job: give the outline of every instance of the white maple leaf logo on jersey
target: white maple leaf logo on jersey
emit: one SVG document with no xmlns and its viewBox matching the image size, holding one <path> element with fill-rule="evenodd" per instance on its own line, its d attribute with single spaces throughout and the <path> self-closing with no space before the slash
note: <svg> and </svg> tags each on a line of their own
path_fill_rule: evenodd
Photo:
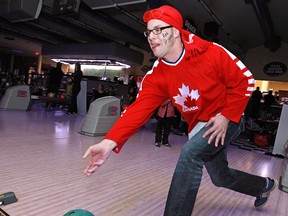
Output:
<svg viewBox="0 0 288 216">
<path fill-rule="evenodd" d="M 178 95 L 173 97 L 175 99 L 175 103 L 181 105 L 182 107 L 183 112 L 185 112 L 193 110 L 199 109 L 197 105 L 196 106 L 196 101 L 198 100 L 200 96 L 198 92 L 198 89 L 194 90 L 192 88 L 191 93 L 189 87 L 190 86 L 185 86 L 183 83 L 181 88 L 179 88 L 180 95 L 179 93 Z"/>
</svg>

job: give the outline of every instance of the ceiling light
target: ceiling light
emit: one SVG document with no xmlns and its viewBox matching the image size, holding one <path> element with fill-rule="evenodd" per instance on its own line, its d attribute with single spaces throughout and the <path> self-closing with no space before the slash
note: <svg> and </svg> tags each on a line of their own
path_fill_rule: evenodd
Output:
<svg viewBox="0 0 288 216">
<path fill-rule="evenodd" d="M 107 66 L 111 66 L 128 68 L 132 67 L 130 65 L 120 62 L 110 59 L 50 59 L 55 62 L 60 62 L 64 64 L 75 64 L 77 62 L 84 65 L 92 65 Z"/>
</svg>

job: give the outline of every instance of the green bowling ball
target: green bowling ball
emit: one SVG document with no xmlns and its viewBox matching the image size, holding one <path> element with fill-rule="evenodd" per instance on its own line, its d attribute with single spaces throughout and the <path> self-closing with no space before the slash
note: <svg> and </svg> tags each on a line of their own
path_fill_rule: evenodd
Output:
<svg viewBox="0 0 288 216">
<path fill-rule="evenodd" d="M 90 212 L 86 210 L 80 209 L 74 209 L 76 210 L 72 210 L 66 213 L 64 216 L 93 216 L 95 215 Z"/>
</svg>

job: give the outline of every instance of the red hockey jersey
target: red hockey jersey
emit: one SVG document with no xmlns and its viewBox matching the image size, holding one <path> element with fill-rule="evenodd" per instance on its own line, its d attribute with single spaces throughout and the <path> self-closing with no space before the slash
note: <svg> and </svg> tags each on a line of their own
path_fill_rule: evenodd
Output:
<svg viewBox="0 0 288 216">
<path fill-rule="evenodd" d="M 115 152 L 119 152 L 128 138 L 138 131 L 141 126 L 149 119 L 159 105 L 168 98 L 172 100 L 173 105 L 178 108 L 181 114 L 189 125 L 189 132 L 200 120 L 205 122 L 219 113 L 235 123 L 239 121 L 245 109 L 250 96 L 254 89 L 254 85 L 255 81 L 251 73 L 240 60 L 227 50 L 219 45 L 202 39 L 193 34 L 186 32 L 187 41 L 184 41 L 184 48 L 180 57 L 176 62 L 168 62 L 162 59 L 156 60 L 151 70 L 147 73 L 142 81 L 136 101 L 129 106 L 105 137 L 116 142 L 117 146 Z"/>
</svg>

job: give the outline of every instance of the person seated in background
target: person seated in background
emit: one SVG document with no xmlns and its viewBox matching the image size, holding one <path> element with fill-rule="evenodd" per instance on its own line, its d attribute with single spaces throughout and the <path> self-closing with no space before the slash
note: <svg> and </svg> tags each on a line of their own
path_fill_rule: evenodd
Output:
<svg viewBox="0 0 288 216">
<path fill-rule="evenodd" d="M 115 90 L 113 86 L 109 86 L 108 89 L 107 95 L 110 96 L 115 96 Z"/>
<path fill-rule="evenodd" d="M 130 105 L 134 102 L 135 102 L 137 95 L 137 89 L 135 89 L 131 87 L 129 90 L 128 99 L 128 105 Z"/>
<path fill-rule="evenodd" d="M 107 96 L 107 93 L 105 92 L 104 85 L 101 83 L 99 83 L 97 89 L 93 89 L 93 96 L 91 102 L 92 102 L 99 98 Z"/>
<path fill-rule="evenodd" d="M 93 88 L 92 93 L 92 97 L 88 99 L 87 104 L 87 111 L 89 110 L 90 104 L 96 100 L 97 99 L 103 97 L 108 96 L 108 94 L 105 90 L 104 85 L 101 83 L 99 83 L 97 87 L 97 89 Z"/>
</svg>

